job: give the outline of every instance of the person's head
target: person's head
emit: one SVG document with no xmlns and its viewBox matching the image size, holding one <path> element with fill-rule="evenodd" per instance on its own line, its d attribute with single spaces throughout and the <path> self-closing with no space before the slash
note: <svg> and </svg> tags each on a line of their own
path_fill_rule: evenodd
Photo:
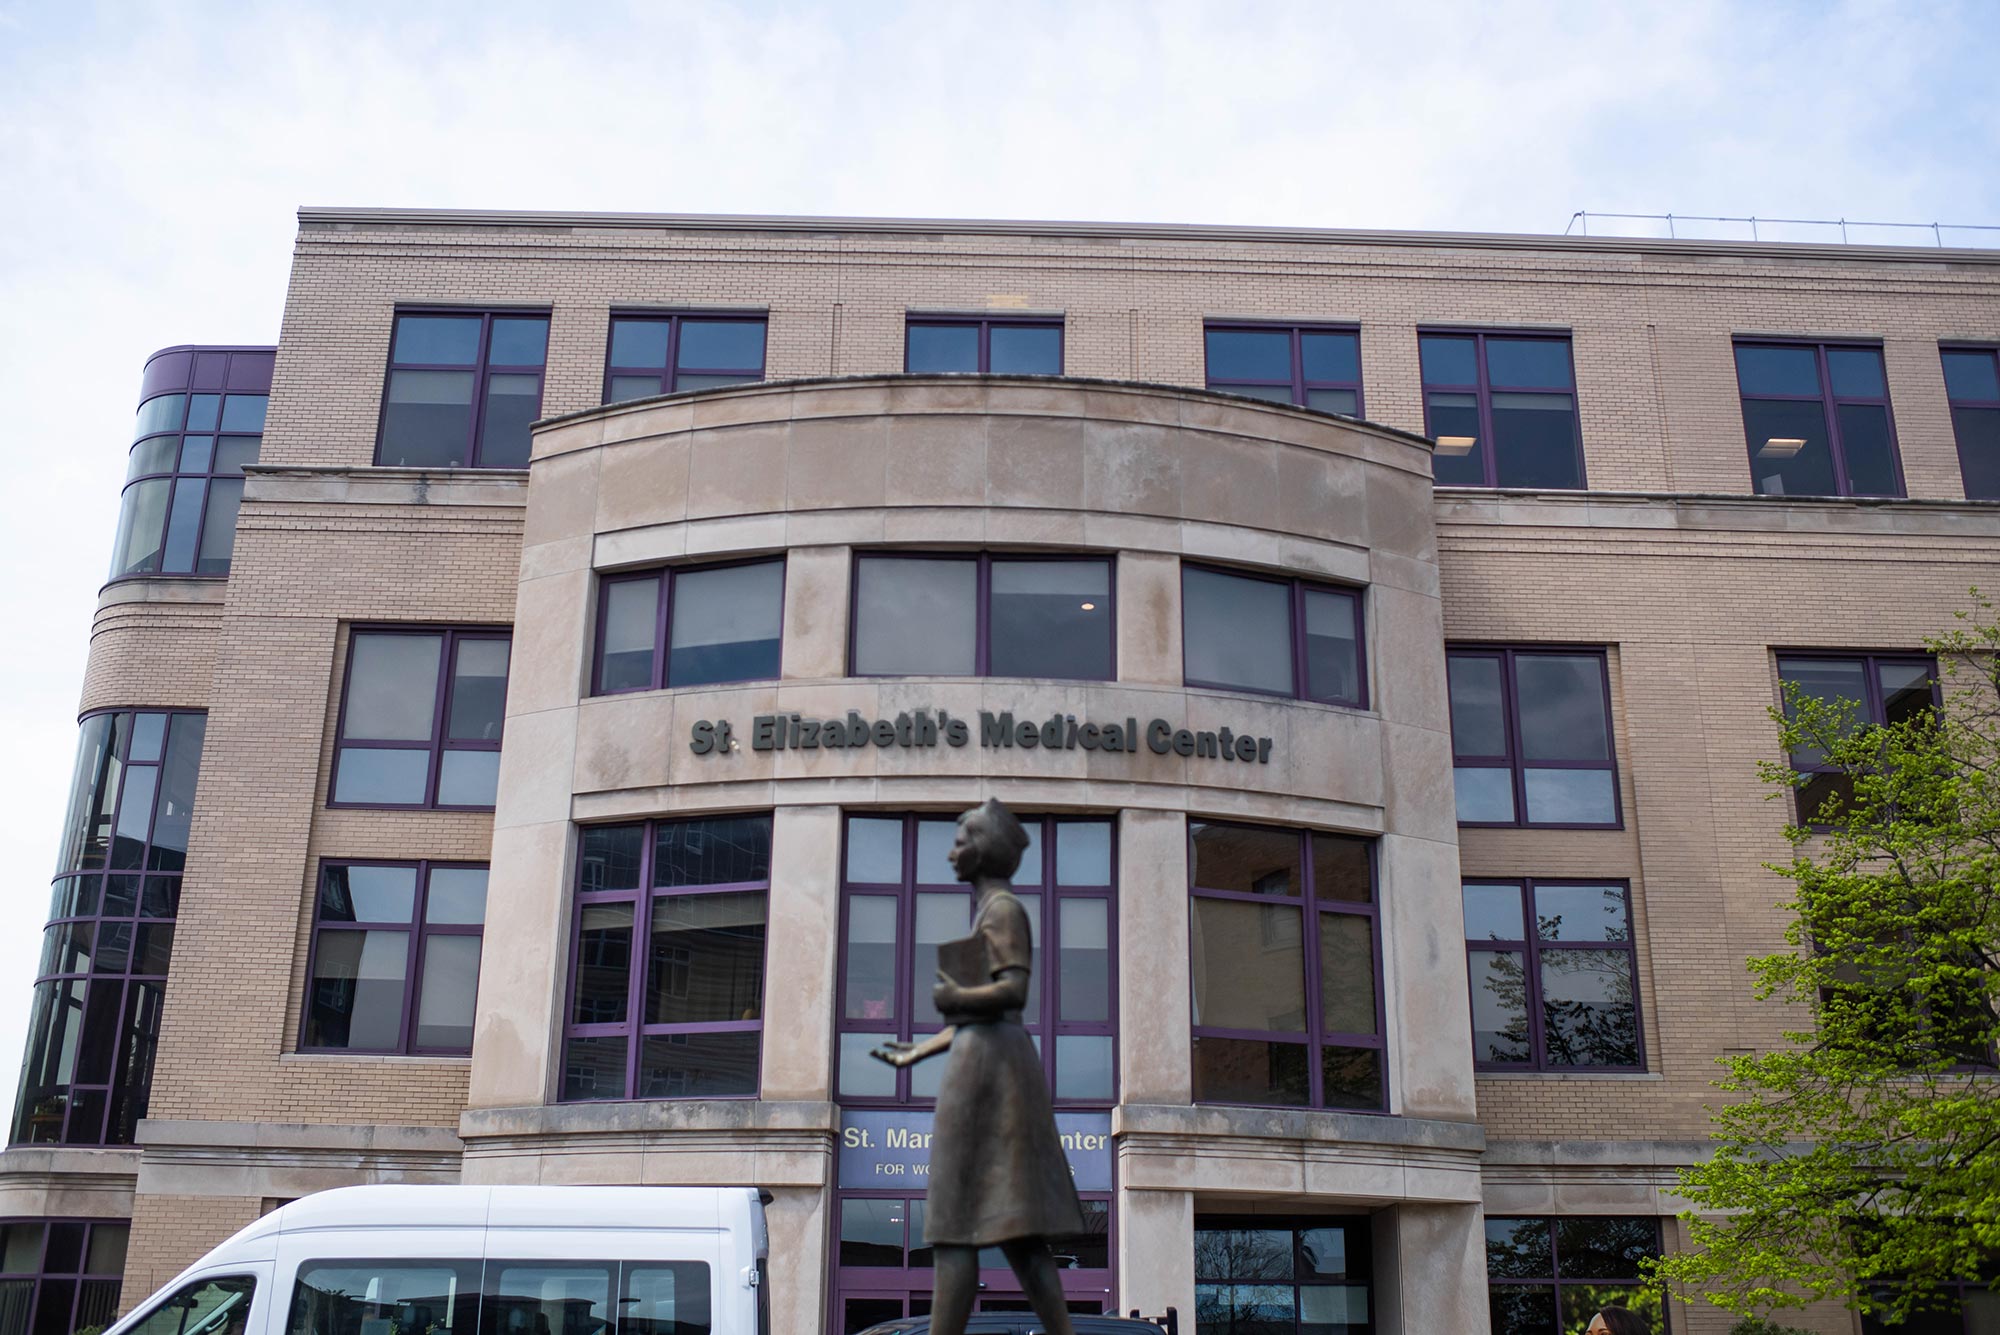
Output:
<svg viewBox="0 0 2000 1335">
<path fill-rule="evenodd" d="M 1622 1306 L 1607 1306 L 1596 1312 L 1587 1328 L 1586 1335 L 1652 1335 L 1650 1324 L 1637 1314 Z"/>
<path fill-rule="evenodd" d="M 1030 841 L 1026 832 L 1010 811 L 995 798 L 962 814 L 958 821 L 956 837 L 949 856 L 956 875 L 964 882 L 984 878 L 1010 879 L 1019 866 L 1020 860 Z"/>
</svg>

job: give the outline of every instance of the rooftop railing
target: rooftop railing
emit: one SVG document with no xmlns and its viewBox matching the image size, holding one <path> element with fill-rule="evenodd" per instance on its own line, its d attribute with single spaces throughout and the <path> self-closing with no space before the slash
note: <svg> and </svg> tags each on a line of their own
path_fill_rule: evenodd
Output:
<svg viewBox="0 0 2000 1335">
<path fill-rule="evenodd" d="M 1871 245 L 1926 245 L 1944 248 L 2000 248 L 2000 225 L 1888 222 L 1845 219 L 1807 219 L 1668 214 L 1643 214 L 1576 211 L 1565 228 L 1564 235 L 1631 237 L 1692 240 L 1761 241 Z"/>
</svg>

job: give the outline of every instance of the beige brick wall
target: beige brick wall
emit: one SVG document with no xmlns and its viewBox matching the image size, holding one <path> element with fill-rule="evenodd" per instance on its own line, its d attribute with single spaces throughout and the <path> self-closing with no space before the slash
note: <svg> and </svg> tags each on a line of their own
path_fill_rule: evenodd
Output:
<svg viewBox="0 0 2000 1335">
<path fill-rule="evenodd" d="M 219 1242 L 255 1220 L 262 1212 L 259 1197 L 158 1195 L 141 1194 L 136 1199 L 120 1301 L 121 1312 L 129 1312 Z"/>
</svg>

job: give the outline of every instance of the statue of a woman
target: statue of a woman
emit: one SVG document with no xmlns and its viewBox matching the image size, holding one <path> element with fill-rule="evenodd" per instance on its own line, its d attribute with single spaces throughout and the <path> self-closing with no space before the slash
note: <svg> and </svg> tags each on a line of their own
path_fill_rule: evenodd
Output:
<svg viewBox="0 0 2000 1335">
<path fill-rule="evenodd" d="M 931 1335 L 962 1335 L 978 1289 L 977 1260 L 980 1247 L 999 1245 L 1048 1335 L 1073 1335 L 1050 1240 L 1083 1232 L 1080 1204 L 1059 1138 L 1041 1057 L 1020 1021 L 1029 995 L 1032 938 L 1027 914 L 1009 883 L 1030 840 L 1017 819 L 995 799 L 961 815 L 950 859 L 957 877 L 975 888 L 973 936 L 940 948 L 941 959 L 980 961 L 956 980 L 941 969 L 933 1001 L 951 1027 L 916 1042 L 887 1043 L 874 1054 L 900 1068 L 949 1049 L 954 1053 L 937 1095 L 924 1239 L 934 1249 L 935 1287 Z"/>
</svg>

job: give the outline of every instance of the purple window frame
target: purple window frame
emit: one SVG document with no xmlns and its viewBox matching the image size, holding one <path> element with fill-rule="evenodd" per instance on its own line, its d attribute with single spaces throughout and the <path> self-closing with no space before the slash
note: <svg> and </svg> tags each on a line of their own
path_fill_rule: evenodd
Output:
<svg viewBox="0 0 2000 1335">
<path fill-rule="evenodd" d="M 1515 819 L 1510 821 L 1458 821 L 1460 827 L 1615 830 L 1624 828 L 1614 721 L 1611 706 L 1607 651 L 1604 647 L 1549 645 L 1504 646 L 1454 643 L 1446 646 L 1447 666 L 1452 658 L 1499 658 L 1501 667 L 1503 725 L 1508 752 L 1500 757 L 1461 753 L 1454 737 L 1453 768 L 1502 768 L 1511 770 Z M 1524 757 L 1515 664 L 1522 656 L 1590 657 L 1599 661 L 1607 755 L 1602 761 L 1536 760 L 1531 766 Z M 1613 820 L 1602 823 L 1530 821 L 1528 815 L 1525 773 L 1526 768 L 1603 770 L 1610 772 Z"/>
<path fill-rule="evenodd" d="M 504 735 L 491 739 L 454 739 L 446 737 L 459 644 L 467 640 L 499 640 L 509 643 L 509 679 L 512 671 L 511 627 L 461 627 L 363 624 L 350 627 L 343 663 L 342 691 L 333 742 L 334 753 L 328 779 L 326 806 L 339 809 L 492 811 L 493 805 L 463 806 L 439 803 L 437 796 L 444 752 L 455 750 L 499 752 Z M 355 641 L 362 635 L 442 636 L 439 679 L 435 684 L 431 736 L 423 746 L 411 739 L 348 739 L 345 734 L 349 687 L 352 678 Z M 335 800 L 343 749 L 419 750 L 427 747 L 429 754 L 424 800 L 414 803 L 355 802 Z"/>
<path fill-rule="evenodd" d="M 1732 365 L 1737 371 L 1740 409 L 1753 402 L 1820 403 L 1839 497 L 1872 496 L 1876 493 L 1855 493 L 1851 488 L 1839 424 L 1840 406 L 1879 406 L 1883 410 L 1896 487 L 1886 498 L 1899 499 L 1908 496 L 1884 359 L 1884 392 L 1878 397 L 1839 394 L 1835 391 L 1828 361 L 1828 349 L 1867 350 L 1883 357 L 1883 344 L 1880 340 L 1788 338 L 1738 335 L 1732 339 Z M 1813 351 L 1821 389 L 1817 395 L 1792 395 L 1761 391 L 1754 394 L 1743 389 L 1735 350 L 1748 347 L 1788 348 Z M 1766 495 L 1755 491 L 1757 442 L 1752 440 L 1747 411 L 1744 416 L 1746 448 L 1754 494 Z"/>
<path fill-rule="evenodd" d="M 1862 1314 L 1859 1323 L 1861 1335 L 1904 1335 L 1912 1329 L 1935 1333 L 1942 1318 L 1957 1316 L 1962 1335 L 1980 1335 L 1988 1328 L 1984 1320 L 1976 1327 L 1970 1318 L 1978 1314 L 1967 1309 L 1966 1298 L 1977 1294 L 1990 1293 L 2000 1285 L 2000 1277 L 1988 1280 L 1947 1280 L 1940 1285 L 1946 1295 L 1952 1298 L 1955 1310 L 1947 1311 L 1939 1307 L 1920 1309 L 1919 1324 L 1886 1324 L 1873 1313 Z M 1895 1291 L 1891 1286 L 1871 1286 L 1871 1292 L 1882 1298 L 1892 1297 Z"/>
<path fill-rule="evenodd" d="M 756 1020 L 715 1021 L 657 1024 L 644 1020 L 651 955 L 651 906 L 657 898 L 756 893 L 764 894 L 768 925 L 770 876 L 763 880 L 663 887 L 653 884 L 657 831 L 664 826 L 717 818 L 772 818 L 769 812 L 716 812 L 680 820 L 653 820 L 615 823 L 641 830 L 637 886 L 633 888 L 589 890 L 582 885 L 585 869 L 579 859 L 569 942 L 563 1018 L 564 1055 L 570 1039 L 623 1038 L 627 1040 L 623 1101 L 674 1102 L 685 1100 L 754 1100 L 761 1097 L 761 1041 L 766 1005 L 761 994 Z M 639 1092 L 644 1042 L 649 1037 L 752 1032 L 758 1036 L 758 1078 L 753 1089 L 740 1094 L 643 1095 Z M 580 975 L 583 913 L 587 907 L 621 903 L 633 905 L 633 917 L 624 1021 L 579 1023 L 575 1018 L 576 982 Z M 582 1104 L 622 1100 L 564 1099 L 559 1084 L 555 1102 Z M 763 987 L 767 994 L 770 984 L 767 934 Z"/>
<path fill-rule="evenodd" d="M 1309 701 L 1356 709 L 1369 708 L 1368 650 L 1362 589 L 1299 578 L 1262 574 L 1229 567 L 1183 561 L 1181 575 L 1183 599 L 1183 678 L 1186 686 Z M 1228 577 L 1286 586 L 1290 589 L 1288 629 L 1294 689 L 1290 692 L 1271 691 L 1248 685 L 1202 680 L 1188 674 L 1186 662 L 1187 629 L 1185 586 L 1186 574 L 1190 569 Z M 1351 602 L 1355 630 L 1356 692 L 1353 698 L 1311 695 L 1307 646 L 1305 596 L 1308 592 L 1339 596 Z"/>
<path fill-rule="evenodd" d="M 958 316 L 947 314 L 911 315 L 905 318 L 904 371 L 909 372 L 909 333 L 914 328 L 974 328 L 977 332 L 977 359 L 975 368 L 954 372 L 926 372 L 926 374 L 991 374 L 991 334 L 994 327 L 1033 328 L 1052 330 L 1057 334 L 1057 371 L 1048 374 L 1061 376 L 1066 368 L 1066 321 L 1060 317 L 1020 315 L 1012 316 L 983 314 Z"/>
<path fill-rule="evenodd" d="M 1462 887 L 1512 887 L 1519 893 L 1525 939 L 1466 938 L 1468 969 L 1473 952 L 1520 954 L 1525 961 L 1525 1002 L 1530 1058 L 1522 1062 L 1501 1062 L 1480 1057 L 1475 1043 L 1474 1069 L 1496 1071 L 1616 1072 L 1639 1073 L 1647 1070 L 1632 899 L 1629 880 L 1622 878 L 1569 878 L 1475 877 L 1462 877 Z M 1633 1043 L 1640 1060 L 1630 1065 L 1581 1065 L 1550 1062 L 1546 1048 L 1540 962 L 1544 953 L 1564 950 L 1618 951 L 1626 954 L 1633 1008 Z M 1627 937 L 1623 941 L 1547 940 L 1540 938 L 1535 903 L 1537 887 L 1617 888 L 1623 893 Z"/>
<path fill-rule="evenodd" d="M 1425 413 L 1425 434 L 1435 439 L 1430 400 L 1432 393 L 1470 394 L 1476 398 L 1480 437 L 1487 445 L 1482 457 L 1484 476 L 1481 483 L 1435 483 L 1441 486 L 1499 486 L 1498 440 L 1494 425 L 1492 398 L 1496 391 L 1491 383 L 1487 355 L 1487 339 L 1562 343 L 1570 364 L 1569 384 L 1560 386 L 1502 385 L 1497 392 L 1505 394 L 1536 394 L 1561 395 L 1570 399 L 1576 481 L 1572 487 L 1534 486 L 1534 490 L 1588 490 L 1588 483 L 1581 431 L 1580 404 L 1576 383 L 1573 335 L 1568 331 L 1524 329 L 1425 326 L 1418 329 L 1420 365 L 1419 372 Z M 1421 342 L 1428 337 L 1473 339 L 1476 380 L 1472 383 L 1431 382 L 1421 369 Z"/>
<path fill-rule="evenodd" d="M 1859 664 L 1863 670 L 1865 698 L 1854 703 L 1860 706 L 1856 721 L 1863 725 L 1880 725 L 1886 722 L 1886 706 L 1879 673 L 1885 663 L 1926 668 L 1931 681 L 1933 707 L 1942 707 L 1942 688 L 1934 656 L 1920 652 L 1900 651 L 1862 651 L 1844 652 L 1816 649 L 1799 651 L 1778 650 L 1775 655 L 1780 707 L 1784 705 L 1784 687 L 1787 682 L 1786 664 L 1798 662 L 1842 663 Z M 1829 828 L 1810 819 L 1816 813 L 1805 809 L 1806 791 L 1800 788 L 1795 793 L 1794 810 L 1800 824 L 1819 829 Z M 1801 763 L 1795 756 L 1789 758 L 1794 770 L 1803 773 L 1838 773 L 1837 767 L 1823 763 Z"/>
<path fill-rule="evenodd" d="M 104 823 L 106 838 L 95 858 L 87 835 L 82 842 L 83 856 L 73 858 L 67 846 L 59 852 L 59 862 L 36 980 L 34 1015 L 40 1016 L 44 984 L 55 984 L 50 1007 L 63 1007 L 59 1022 L 52 1008 L 47 1031 L 39 1035 L 32 1021 L 24 1047 L 22 1088 L 10 1130 L 10 1143 L 123 1144 L 145 1114 L 167 974 L 145 970 L 140 933 L 165 933 L 164 965 L 170 959 L 183 866 L 155 868 L 155 840 L 165 799 L 167 758 L 177 738 L 197 723 L 205 736 L 206 716 L 201 710 L 94 710 L 79 721 L 87 729 L 94 719 L 109 718 L 114 754 L 105 753 L 90 785 L 92 811 L 105 814 L 103 787 L 113 781 L 119 787 Z M 59 1088 L 63 1106 L 51 1123 L 32 1101 L 30 1081 L 38 1043 L 56 1043 L 76 1025 L 70 1080 L 48 1086 L 48 1098 Z M 80 1080 L 94 993 L 101 988 L 115 989 L 114 1050 L 102 1060 L 104 1079 Z M 117 867 L 117 840 L 134 774 L 151 771 L 150 806 L 135 866 Z M 130 759 L 138 719 L 149 715 L 164 720 L 156 759 L 145 762 Z M 121 969 L 104 969 L 96 938 L 123 927 L 127 960 Z M 110 898 L 113 879 L 132 879 L 130 906 L 113 913 Z M 79 1106 L 79 1095 L 102 1099 L 94 1117 L 86 1118 Z M 83 942 L 87 958 L 79 959 L 76 942 Z"/>
<path fill-rule="evenodd" d="M 606 360 L 602 391 L 602 403 L 634 401 L 630 399 L 613 400 L 611 392 L 613 379 L 653 377 L 659 384 L 658 394 L 678 393 L 678 380 L 681 374 L 707 376 L 739 376 L 744 384 L 761 381 L 767 378 L 769 326 L 768 313 L 690 310 L 654 311 L 620 309 L 610 312 L 606 338 Z M 738 323 L 759 325 L 764 331 L 763 349 L 754 370 L 748 367 L 682 367 L 678 365 L 682 327 L 687 320 L 702 323 Z M 669 325 L 665 365 L 661 367 L 620 367 L 610 361 L 618 324 L 625 323 L 661 323 Z"/>
<path fill-rule="evenodd" d="M 1380 915 L 1379 843 L 1367 839 L 1370 892 L 1367 905 L 1316 897 L 1311 839 L 1318 834 L 1354 840 L 1361 837 L 1347 832 L 1261 825 L 1246 822 L 1189 817 L 1186 840 L 1191 931 L 1195 899 L 1295 908 L 1301 914 L 1305 1027 L 1303 1032 L 1230 1028 L 1193 1023 L 1192 1032 L 1196 1045 L 1203 1037 L 1300 1046 L 1307 1052 L 1308 1094 L 1306 1104 L 1240 1104 L 1196 1098 L 1195 1102 L 1231 1106 L 1258 1106 L 1331 1110 L 1364 1114 L 1389 1112 L 1392 1077 L 1386 1052 L 1382 925 Z M 1298 897 L 1266 895 L 1206 888 L 1197 883 L 1196 827 L 1216 826 L 1295 836 L 1300 841 L 1301 879 Z M 1373 956 L 1375 1033 L 1371 1035 L 1324 1030 L 1320 972 L 1320 915 L 1335 914 L 1369 919 Z M 1375 1108 L 1329 1105 L 1325 1099 L 1322 1051 L 1327 1048 L 1374 1051 L 1378 1065 L 1381 1097 Z M 1189 998 L 1191 1016 L 1200 1014 L 1191 982 Z"/>
<path fill-rule="evenodd" d="M 781 634 L 780 657 L 782 663 L 782 632 L 784 608 L 786 556 L 782 554 L 698 565 L 666 566 L 603 575 L 599 581 L 591 676 L 593 696 L 610 695 L 675 688 L 668 678 L 671 650 L 673 587 L 680 575 L 704 573 L 728 568 L 770 564 L 780 567 L 778 614 Z M 607 689 L 602 682 L 610 595 L 614 585 L 657 581 L 659 585 L 655 600 L 655 622 L 651 671 L 647 684 Z M 746 677 L 699 684 L 705 686 L 779 679 L 776 672 L 769 677 Z"/>
<path fill-rule="evenodd" d="M 975 625 L 974 668 L 969 678 L 990 677 L 992 567 L 1000 563 L 1101 563 L 1107 568 L 1106 592 L 1110 648 L 1107 674 L 1101 677 L 1053 677 L 1048 680 L 1115 681 L 1117 677 L 1117 561 L 1114 553 L 1086 554 L 1067 552 L 951 552 L 880 550 L 856 551 L 850 570 L 849 615 L 847 653 L 848 676 L 897 680 L 913 674 L 889 673 L 865 673 L 858 670 L 859 600 L 861 574 L 864 564 L 871 559 L 912 560 L 976 563 L 977 607 Z"/>
<path fill-rule="evenodd" d="M 1206 321 L 1203 326 L 1205 386 L 1211 390 L 1229 393 L 1244 393 L 1246 387 L 1288 388 L 1294 406 L 1311 407 L 1308 394 L 1313 390 L 1351 391 L 1355 398 L 1354 419 L 1365 418 L 1365 401 L 1360 363 L 1360 325 L 1351 323 L 1301 323 L 1238 321 Z M 1284 333 L 1289 335 L 1291 376 L 1289 380 L 1258 378 L 1218 379 L 1207 371 L 1207 336 L 1212 332 Z M 1304 373 L 1303 336 L 1310 334 L 1341 335 L 1355 339 L 1357 375 L 1352 381 L 1308 379 Z"/>
<path fill-rule="evenodd" d="M 455 466 L 470 468 L 526 468 L 527 464 L 488 465 L 479 458 L 489 382 L 491 375 L 533 375 L 537 381 L 537 414 L 546 391 L 547 341 L 545 333 L 543 362 L 534 365 L 494 364 L 489 359 L 495 318 L 541 318 L 546 326 L 552 325 L 552 311 L 546 307 L 491 307 L 463 308 L 420 306 L 397 307 L 392 314 L 387 365 L 384 374 L 373 463 L 383 467 L 381 452 L 388 413 L 390 388 L 396 371 L 474 372 L 464 464 Z M 454 363 L 404 363 L 394 360 L 398 324 L 406 317 L 480 318 L 481 324 L 477 357 L 471 365 Z"/>
<path fill-rule="evenodd" d="M 1371 1314 L 1375 1303 L 1373 1233 L 1369 1215 L 1257 1215 L 1197 1214 L 1193 1220 L 1196 1292 L 1207 1286 L 1236 1287 L 1282 1287 L 1291 1290 L 1296 1330 L 1308 1324 L 1300 1314 L 1299 1290 L 1316 1288 L 1361 1288 L 1367 1291 Z M 1291 1233 L 1293 1271 L 1285 1278 L 1244 1275 L 1219 1275 L 1203 1272 L 1198 1235 L 1204 1232 L 1239 1232 L 1244 1231 Z M 1346 1252 L 1353 1271 L 1345 1280 L 1327 1280 L 1312 1276 L 1302 1277 L 1304 1233 L 1332 1226 L 1347 1230 L 1350 1244 Z M 1361 1328 L 1376 1329 L 1373 1320 Z M 1200 1310 L 1199 1296 L 1196 1303 L 1197 1321 Z M 1350 1245 L 1357 1236 L 1361 1245 Z M 1269 1330 L 1260 1322 L 1257 1329 Z"/>
<path fill-rule="evenodd" d="M 1653 1235 L 1653 1256 L 1662 1256 L 1662 1236 L 1658 1217 L 1645 1215 L 1562 1215 L 1488 1216 L 1488 1224 L 1508 1224 L 1539 1220 L 1546 1226 L 1549 1238 L 1548 1270 L 1545 1275 L 1529 1276 L 1495 1275 L 1491 1273 L 1491 1243 L 1489 1230 L 1488 1292 L 1490 1297 L 1495 1284 L 1507 1288 L 1550 1292 L 1558 1323 L 1548 1334 L 1553 1335 L 1562 1329 L 1562 1298 L 1565 1289 L 1612 1285 L 1628 1286 L 1634 1289 L 1642 1288 L 1647 1280 L 1641 1275 L 1613 1277 L 1567 1277 L 1561 1269 L 1560 1222 L 1565 1219 L 1615 1219 L 1628 1222 L 1643 1221 L 1651 1226 Z M 1671 1331 L 1670 1302 L 1662 1305 L 1663 1331 Z"/>
<path fill-rule="evenodd" d="M 1994 475 L 1997 480 L 1990 489 L 1975 491 L 1971 483 L 1974 472 L 1966 438 L 1959 416 L 1961 410 L 1990 412 L 2000 415 L 2000 398 L 1988 399 L 1953 395 L 1947 378 L 1947 400 L 1953 423 L 1955 441 L 1967 498 L 1975 500 L 2000 500 L 2000 459 L 1986 461 L 1984 471 Z M 2000 349 L 1991 344 L 1957 343 L 1944 342 L 1939 344 L 1941 361 L 1946 356 L 1981 356 L 1994 364 L 1996 382 L 2000 380 Z"/>
<path fill-rule="evenodd" d="M 441 860 L 324 859 L 315 882 L 312 933 L 305 976 L 307 993 L 301 1009 L 298 1049 L 299 1053 L 467 1056 L 472 1046 L 427 1046 L 416 1043 L 416 1015 L 421 995 L 426 942 L 436 936 L 469 936 L 481 939 L 483 969 L 483 920 L 478 924 L 430 924 L 426 918 L 432 871 L 439 869 L 490 870 L 487 863 Z M 322 937 L 326 932 L 358 932 L 389 931 L 405 933 L 408 939 L 398 1043 L 386 1048 L 316 1046 L 308 1043 L 316 965 Z M 360 921 L 323 921 L 320 916 L 325 880 L 329 871 L 349 867 L 409 868 L 416 874 L 412 918 L 404 922 Z"/>
<path fill-rule="evenodd" d="M 1111 1094 L 1107 1099 L 1054 1098 L 1055 1106 L 1067 1110 L 1109 1109 L 1117 1103 L 1118 937 L 1117 889 L 1119 873 L 1117 820 L 1110 815 L 1020 815 L 1021 824 L 1037 826 L 1037 846 L 1043 858 L 1038 880 L 1030 885 L 1019 871 L 1015 879 L 1019 889 L 1040 895 L 1040 921 L 1032 924 L 1037 967 L 1032 983 L 1038 992 L 1039 1019 L 1024 1026 L 1041 1039 L 1043 1069 L 1052 1097 L 1058 1086 L 1058 1038 L 1066 1036 L 1106 1036 L 1112 1041 Z M 951 820 L 946 814 L 850 811 L 842 823 L 838 928 L 835 1079 L 838 1083 L 839 1036 L 856 1033 L 909 1041 L 942 1027 L 914 1028 L 916 987 L 929 988 L 931 981 L 913 976 L 917 894 L 960 893 L 966 897 L 968 932 L 971 925 L 971 888 L 960 881 L 918 879 L 918 828 L 925 821 Z M 894 898 L 896 905 L 896 972 L 891 1016 L 851 1019 L 847 1015 L 849 918 L 853 900 L 864 897 Z M 1106 903 L 1106 1020 L 1074 1021 L 1060 1019 L 1060 903 L 1084 898 Z M 849 829 L 854 819 L 902 821 L 901 876 L 898 882 L 854 882 L 847 877 Z M 1109 826 L 1109 881 L 1105 885 L 1057 885 L 1058 828 L 1065 824 L 1104 824 Z M 843 1107 L 932 1107 L 936 1099 L 914 1094 L 912 1068 L 895 1071 L 895 1093 L 884 1097 L 835 1092 Z"/>
<path fill-rule="evenodd" d="M 23 1332 L 45 1330 L 73 1331 L 108 1327 L 118 1317 L 123 1277 L 122 1259 L 129 1248 L 130 1221 L 121 1219 L 22 1216 L 0 1220 L 0 1235 L 20 1226 L 31 1225 L 42 1227 L 36 1270 L 0 1272 L 0 1287 L 29 1281 L 33 1287 L 19 1327 Z M 122 1263 L 118 1272 L 88 1269 L 99 1230 L 124 1230 L 127 1240 L 118 1248 Z M 73 1267 L 49 1270 L 52 1237 L 58 1229 L 75 1229 L 76 1263 Z M 44 1324 L 40 1310 L 44 1301 L 53 1301 L 69 1312 L 67 1319 Z"/>
</svg>

